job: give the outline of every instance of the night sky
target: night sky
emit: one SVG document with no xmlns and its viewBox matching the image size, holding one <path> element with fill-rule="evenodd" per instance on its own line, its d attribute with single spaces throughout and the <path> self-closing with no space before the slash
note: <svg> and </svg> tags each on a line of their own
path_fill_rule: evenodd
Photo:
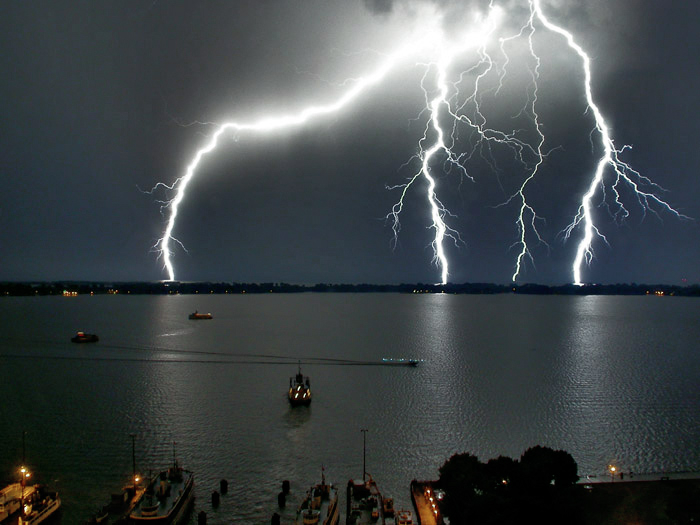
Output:
<svg viewBox="0 0 700 525">
<path fill-rule="evenodd" d="M 0 280 L 158 280 L 168 277 L 152 247 L 162 234 L 166 220 L 157 201 L 167 195 L 145 193 L 158 182 L 173 183 L 220 123 L 230 120 L 250 122 L 275 113 L 296 113 L 310 103 L 331 103 L 348 88 L 347 80 L 368 73 L 426 19 L 420 2 L 299 0 L 295 1 L 154 1 L 3 2 L 1 10 Z M 398 242 L 394 248 L 391 224 L 385 220 L 400 192 L 386 188 L 403 183 L 418 169 L 411 161 L 426 123 L 421 78 L 426 70 L 417 57 L 398 66 L 382 83 L 364 92 L 351 106 L 304 126 L 268 134 L 229 134 L 201 165 L 182 205 L 174 234 L 188 250 L 173 248 L 177 280 L 303 283 L 330 282 L 362 283 L 439 282 L 440 270 L 433 264 L 425 183 L 419 181 L 407 195 Z M 550 19 L 570 30 L 592 59 L 593 94 L 610 126 L 617 146 L 632 145 L 622 158 L 666 190 L 657 193 L 684 215 L 700 220 L 700 131 L 699 2 L 678 0 L 546 0 L 542 4 Z M 581 232 L 565 243 L 560 233 L 573 218 L 600 154 L 591 114 L 586 114 L 580 61 L 562 40 L 537 25 L 536 49 L 542 60 L 537 100 L 550 154 L 527 194 L 540 216 L 539 231 L 549 246 L 531 244 L 534 265 L 528 261 L 518 281 L 557 284 L 571 282 L 571 265 Z M 480 154 L 467 166 L 474 182 L 434 165 L 438 196 L 454 216 L 445 218 L 465 242 L 448 246 L 451 282 L 510 282 L 517 251 L 516 205 L 501 206 L 527 173 L 508 160 L 512 153 L 492 151 L 496 174 Z M 584 273 L 584 282 L 693 284 L 700 282 L 700 224 L 662 211 L 645 214 L 623 190 L 630 214 L 623 222 L 607 211 L 600 191 L 594 200 L 597 225 L 610 244 L 595 240 L 593 264 Z M 509 48 L 510 72 L 502 92 L 486 91 L 483 100 L 494 125 L 510 130 L 519 125 L 516 114 L 525 101 L 528 73 L 523 40 Z M 473 12 L 489 2 L 431 2 L 433 9 L 446 13 L 444 27 L 450 35 L 471 27 Z M 500 1 L 508 19 L 499 35 L 509 36 L 524 19 L 525 0 Z M 474 63 L 474 54 L 459 59 L 460 71 Z"/>
</svg>

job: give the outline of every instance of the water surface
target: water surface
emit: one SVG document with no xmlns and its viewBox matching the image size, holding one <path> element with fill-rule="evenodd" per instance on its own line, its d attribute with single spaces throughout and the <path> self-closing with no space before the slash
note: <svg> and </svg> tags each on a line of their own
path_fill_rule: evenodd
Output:
<svg viewBox="0 0 700 525">
<path fill-rule="evenodd" d="M 472 452 L 484 460 L 501 455 L 516 457 L 536 443 L 571 452 L 582 474 L 602 474 L 613 461 L 624 472 L 700 471 L 700 301 L 692 298 L 663 297 L 352 294 L 303 294 L 249 295 L 21 297 L 0 299 L 0 478 L 8 477 L 21 461 L 21 434 L 27 430 L 27 461 L 39 477 L 58 489 L 64 500 L 63 523 L 81 523 L 128 479 L 131 469 L 131 433 L 136 434 L 136 459 L 140 472 L 157 471 L 169 462 L 174 452 L 197 475 L 197 510 L 206 510 L 210 523 L 269 523 L 283 479 L 291 480 L 292 494 L 283 516 L 289 521 L 306 487 L 319 480 L 323 464 L 328 479 L 341 485 L 362 475 L 362 428 L 367 428 L 367 468 L 385 493 L 393 495 L 399 507 L 410 508 L 409 480 L 436 478 L 441 464 L 455 452 Z M 314 398 L 310 407 L 290 408 L 285 396 L 289 377 L 295 373 L 298 360 L 311 379 Z M 222 478 L 229 480 L 229 493 L 216 511 L 210 507 L 210 495 Z M 98 344 L 75 345 L 68 341 L 77 329 L 100 334 Z M 425 360 L 418 368 L 381 365 L 382 358 L 413 358 Z M 212 321 L 189 321 L 187 315 L 196 309 L 214 313 Z"/>
</svg>

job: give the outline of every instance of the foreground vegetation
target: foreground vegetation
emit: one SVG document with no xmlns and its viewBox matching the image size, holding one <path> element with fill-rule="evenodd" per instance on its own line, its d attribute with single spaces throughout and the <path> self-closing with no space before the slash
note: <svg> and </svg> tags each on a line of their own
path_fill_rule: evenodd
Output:
<svg viewBox="0 0 700 525">
<path fill-rule="evenodd" d="M 577 466 L 573 458 L 565 451 L 536 446 L 525 451 L 519 460 L 501 456 L 483 463 L 474 455 L 467 453 L 453 455 L 440 469 L 440 479 L 434 484 L 446 493 L 440 509 L 452 524 L 517 524 L 528 523 L 551 524 L 613 524 L 624 523 L 647 524 L 681 524 L 700 523 L 700 480 L 633 481 L 587 484 L 578 484 Z"/>
<path fill-rule="evenodd" d="M 474 455 L 467 453 L 453 455 L 439 470 L 440 476 L 437 485 L 445 491 L 443 513 L 454 523 L 504 524 L 509 523 L 529 523 L 528 517 L 539 523 L 575 523 L 577 514 L 577 465 L 571 455 L 564 451 L 537 446 L 525 451 L 519 460 L 501 456 L 483 463 Z"/>
</svg>

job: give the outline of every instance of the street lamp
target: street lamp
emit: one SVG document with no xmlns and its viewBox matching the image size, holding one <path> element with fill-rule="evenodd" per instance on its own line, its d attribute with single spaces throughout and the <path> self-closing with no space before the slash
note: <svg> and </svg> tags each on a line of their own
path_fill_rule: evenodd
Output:
<svg viewBox="0 0 700 525">
<path fill-rule="evenodd" d="M 26 484 L 26 480 L 31 476 L 31 474 L 28 469 L 24 466 L 20 467 L 21 479 L 21 508 L 22 516 L 26 515 L 25 514 L 24 503 L 24 489 Z"/>
<path fill-rule="evenodd" d="M 609 467 L 608 468 L 611 475 L 611 482 L 614 482 L 614 477 L 617 470 L 617 468 L 613 465 L 609 465 Z"/>
</svg>

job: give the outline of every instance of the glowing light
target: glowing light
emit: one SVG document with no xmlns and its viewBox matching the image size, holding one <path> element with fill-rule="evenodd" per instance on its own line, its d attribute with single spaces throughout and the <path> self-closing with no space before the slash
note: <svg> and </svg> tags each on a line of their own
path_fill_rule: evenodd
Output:
<svg viewBox="0 0 700 525">
<path fill-rule="evenodd" d="M 184 174 L 171 184 L 158 183 L 151 191 L 162 190 L 174 198 L 161 202 L 167 221 L 163 235 L 153 247 L 162 255 L 164 267 L 170 280 L 175 280 L 171 241 L 185 248 L 173 235 L 179 209 L 186 195 L 187 188 L 205 157 L 216 150 L 223 136 L 228 133 L 250 133 L 265 134 L 304 126 L 315 120 L 338 112 L 358 100 L 361 95 L 384 80 L 399 63 L 427 53 L 429 58 L 417 66 L 425 68 L 420 87 L 424 92 L 426 122 L 413 159 L 417 167 L 405 183 L 388 188 L 399 190 L 399 199 L 386 216 L 391 222 L 395 246 L 401 227 L 399 220 L 408 190 L 419 181 L 426 184 L 425 194 L 430 214 L 429 228 L 433 230 L 433 261 L 440 270 L 441 283 L 446 284 L 450 274 L 445 242 L 462 243 L 459 233 L 445 222 L 451 215 L 438 197 L 436 172 L 444 174 L 454 170 L 466 179 L 474 180 L 465 165 L 473 157 L 479 155 L 495 169 L 491 147 L 507 147 L 526 172 L 520 184 L 499 206 L 517 205 L 516 222 L 517 239 L 512 246 L 517 252 L 511 277 L 513 283 L 519 278 L 526 260 L 535 263 L 527 240 L 547 245 L 537 229 L 538 214 L 525 197 L 532 182 L 539 173 L 548 154 L 545 150 L 546 141 L 538 110 L 541 57 L 536 53 L 535 36 L 541 27 L 562 37 L 581 62 L 586 107 L 592 116 L 602 153 L 572 222 L 562 232 L 566 240 L 581 227 L 583 236 L 578 245 L 572 266 L 573 282 L 581 286 L 583 264 L 592 262 L 594 238 L 607 239 L 595 224 L 592 211 L 592 202 L 600 187 L 604 192 L 606 172 L 612 173 L 611 191 L 615 218 L 623 221 L 629 214 L 622 201 L 620 186 L 625 185 L 631 190 L 642 210 L 658 214 L 657 208 L 687 219 L 656 194 L 661 188 L 621 159 L 621 155 L 628 147 L 616 148 L 604 118 L 593 97 L 590 58 L 569 31 L 551 22 L 542 9 L 540 0 L 527 0 L 528 15 L 514 34 L 494 39 L 504 12 L 491 0 L 486 17 L 475 16 L 470 29 L 449 40 L 442 30 L 439 16 L 426 16 L 418 35 L 412 35 L 370 73 L 343 84 L 351 86 L 336 101 L 312 105 L 291 114 L 272 114 L 255 122 L 227 122 L 220 125 L 187 166 Z M 508 72 L 509 48 L 520 40 L 525 42 L 530 79 L 526 88 L 527 100 L 518 114 L 529 122 L 530 130 L 502 131 L 491 127 L 481 104 L 485 91 L 500 92 Z M 458 60 L 473 50 L 478 58 L 466 70 L 455 71 L 459 66 Z M 464 128 L 474 138 L 467 151 L 459 151 L 460 133 Z M 496 41 L 502 62 L 492 56 L 489 45 Z M 483 87 L 495 75 L 499 85 Z M 464 88 L 468 81 L 472 82 L 472 88 Z"/>
<path fill-rule="evenodd" d="M 216 148 L 222 135 L 227 132 L 256 132 L 266 134 L 277 130 L 300 126 L 315 118 L 337 112 L 353 101 L 365 90 L 381 81 L 396 64 L 402 56 L 408 53 L 411 45 L 407 45 L 386 58 L 382 64 L 372 73 L 357 80 L 352 87 L 333 103 L 308 107 L 296 114 L 290 115 L 272 116 L 250 123 L 227 122 L 219 126 L 207 144 L 197 152 L 194 158 L 187 167 L 185 175 L 179 178 L 171 185 L 160 183 L 155 186 L 152 191 L 160 187 L 170 190 L 175 191 L 175 198 L 163 204 L 170 212 L 163 236 L 154 247 L 162 254 L 165 268 L 168 272 L 169 280 L 175 280 L 175 273 L 171 258 L 172 254 L 169 244 L 171 240 L 183 245 L 173 237 L 173 233 L 180 205 L 185 197 L 187 186 L 195 175 L 197 169 L 202 159 Z"/>
<path fill-rule="evenodd" d="M 419 142 L 419 152 L 417 156 L 421 161 L 420 170 L 405 185 L 393 187 L 402 188 L 401 196 L 389 215 L 393 218 L 393 227 L 395 243 L 400 229 L 399 216 L 403 209 L 406 192 L 421 175 L 428 181 L 427 196 L 432 218 L 432 228 L 436 231 L 432 245 L 434 253 L 434 260 L 441 269 L 441 284 L 446 284 L 449 275 L 447 259 L 444 248 L 445 236 L 456 242 L 460 239 L 458 232 L 448 227 L 443 218 L 449 213 L 437 197 L 435 192 L 436 182 L 431 173 L 431 163 L 440 151 L 446 158 L 446 163 L 460 171 L 465 177 L 470 176 L 459 161 L 459 157 L 452 151 L 454 136 L 450 134 L 450 141 L 446 140 L 447 135 L 439 118 L 441 110 L 446 111 L 456 121 L 466 118 L 455 113 L 451 106 L 448 77 L 448 70 L 456 56 L 472 48 L 478 48 L 483 55 L 487 56 L 485 50 L 486 41 L 493 31 L 501 14 L 500 9 L 494 7 L 490 11 L 489 17 L 483 24 L 484 29 L 481 33 L 469 34 L 452 46 L 446 44 L 442 46 L 439 60 L 431 64 L 437 71 L 435 80 L 437 85 L 436 95 L 430 100 L 427 89 L 423 86 L 427 102 L 427 109 L 430 116 L 422 138 Z M 428 136 L 431 129 L 435 137 L 430 146 L 426 148 L 424 144 L 430 142 Z M 479 133 L 483 135 L 483 130 L 479 129 Z"/>
<path fill-rule="evenodd" d="M 606 168 L 611 168 L 614 174 L 615 181 L 612 185 L 612 190 L 615 196 L 615 204 L 619 206 L 618 213 L 625 217 L 629 214 L 620 199 L 618 188 L 619 183 L 626 183 L 633 191 L 643 209 L 654 211 L 649 202 L 654 202 L 679 218 L 690 218 L 681 214 L 652 192 L 646 192 L 641 189 L 640 184 L 646 184 L 661 189 L 649 179 L 643 176 L 629 165 L 620 159 L 620 154 L 629 147 L 616 148 L 605 120 L 592 95 L 592 79 L 589 56 L 576 42 L 571 33 L 549 21 L 541 9 L 540 0 L 533 0 L 533 6 L 538 18 L 547 29 L 563 36 L 569 46 L 582 60 L 584 75 L 584 85 L 586 102 L 595 119 L 595 125 L 600 137 L 604 152 L 598 163 L 587 191 L 582 198 L 581 204 L 573 221 L 564 231 L 567 239 L 576 227 L 583 222 L 584 236 L 578 246 L 572 268 L 574 284 L 582 285 L 581 269 L 584 261 L 590 263 L 593 257 L 592 244 L 595 234 L 607 243 L 605 237 L 594 224 L 591 209 L 591 202 L 599 187 L 602 187 Z"/>
</svg>

